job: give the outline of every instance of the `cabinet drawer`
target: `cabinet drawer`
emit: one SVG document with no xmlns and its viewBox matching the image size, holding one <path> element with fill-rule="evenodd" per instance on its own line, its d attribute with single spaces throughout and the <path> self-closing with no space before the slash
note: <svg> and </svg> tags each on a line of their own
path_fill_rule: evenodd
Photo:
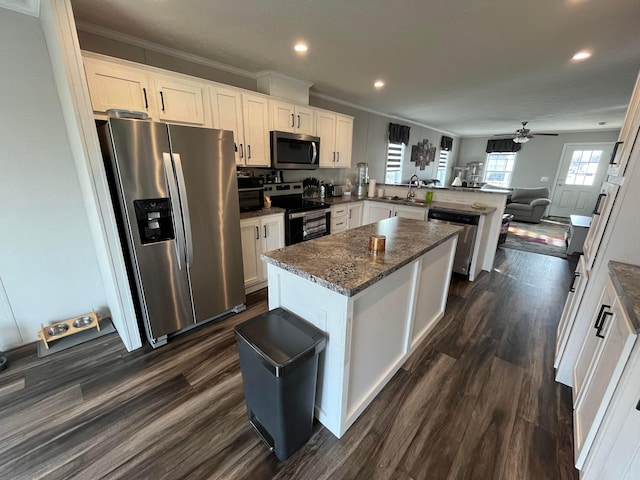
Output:
<svg viewBox="0 0 640 480">
<path fill-rule="evenodd" d="M 336 207 L 332 207 L 331 212 L 331 214 L 332 218 L 345 217 L 346 217 L 348 211 L 348 207 L 346 205 L 344 206 Z"/>
<path fill-rule="evenodd" d="M 347 219 L 346 215 L 340 217 L 336 218 L 335 219 L 332 215 L 331 222 L 331 233 L 336 233 L 347 230 Z"/>
</svg>

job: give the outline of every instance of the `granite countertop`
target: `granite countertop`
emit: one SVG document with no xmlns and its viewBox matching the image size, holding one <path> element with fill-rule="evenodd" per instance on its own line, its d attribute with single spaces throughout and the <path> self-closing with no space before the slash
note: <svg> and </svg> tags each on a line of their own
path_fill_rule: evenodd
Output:
<svg viewBox="0 0 640 480">
<path fill-rule="evenodd" d="M 441 244 L 461 231 L 461 227 L 445 224 L 439 224 L 398 217 L 382 220 L 382 221 L 268 252 L 260 256 L 265 261 L 345 296 L 352 296 L 387 276 Z M 386 248 L 384 253 L 374 255 L 369 252 L 369 239 L 370 235 L 386 235 Z"/>
<path fill-rule="evenodd" d="M 276 207 L 272 207 L 270 208 L 264 208 L 260 210 L 245 212 L 240 212 L 240 219 L 252 218 L 270 215 L 277 214 L 285 213 L 285 209 Z"/>
<path fill-rule="evenodd" d="M 366 200 L 385 203 L 426 208 L 435 208 L 442 210 L 460 213 L 479 215 L 487 215 L 496 211 L 496 207 L 488 206 L 483 209 L 473 208 L 472 205 L 459 203 L 434 201 L 430 203 L 419 201 L 412 202 L 403 198 L 383 197 L 375 197 L 371 198 L 364 196 L 344 196 L 340 197 L 329 197 L 322 199 L 310 199 L 312 200 L 323 201 L 331 206 Z"/>
<path fill-rule="evenodd" d="M 640 267 L 638 266 L 613 261 L 609 261 L 609 270 L 615 288 L 623 307 L 636 330 L 640 333 Z"/>
</svg>

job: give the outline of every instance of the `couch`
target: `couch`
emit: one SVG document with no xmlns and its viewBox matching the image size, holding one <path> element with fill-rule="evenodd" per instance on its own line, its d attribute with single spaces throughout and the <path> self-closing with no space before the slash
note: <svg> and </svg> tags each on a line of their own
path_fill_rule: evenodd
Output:
<svg viewBox="0 0 640 480">
<path fill-rule="evenodd" d="M 547 187 L 529 188 L 521 188 L 515 187 L 511 196 L 507 200 L 507 204 L 504 213 L 513 215 L 513 220 L 534 223 L 539 223 L 547 207 L 551 203 L 550 198 L 550 192 Z"/>
</svg>

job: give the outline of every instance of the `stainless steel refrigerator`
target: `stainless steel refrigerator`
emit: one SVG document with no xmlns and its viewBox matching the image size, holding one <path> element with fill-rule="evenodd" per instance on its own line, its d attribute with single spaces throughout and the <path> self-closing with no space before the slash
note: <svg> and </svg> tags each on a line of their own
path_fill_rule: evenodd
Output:
<svg viewBox="0 0 640 480">
<path fill-rule="evenodd" d="M 199 323 L 214 319 L 232 311 L 244 310 L 245 301 L 237 187 L 235 170 L 233 133 L 228 131 L 172 125 L 136 119 L 111 118 L 97 127 L 122 240 L 131 279 L 137 292 L 140 318 L 150 343 L 154 348 L 166 343 L 168 335 Z"/>
</svg>

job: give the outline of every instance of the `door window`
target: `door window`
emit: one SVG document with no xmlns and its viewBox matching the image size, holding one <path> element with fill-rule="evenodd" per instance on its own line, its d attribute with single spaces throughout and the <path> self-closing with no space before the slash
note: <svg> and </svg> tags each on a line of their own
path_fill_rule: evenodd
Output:
<svg viewBox="0 0 640 480">
<path fill-rule="evenodd" d="M 574 150 L 565 181 L 565 185 L 581 185 L 590 186 L 594 184 L 599 163 L 602 157 L 603 150 Z"/>
</svg>

